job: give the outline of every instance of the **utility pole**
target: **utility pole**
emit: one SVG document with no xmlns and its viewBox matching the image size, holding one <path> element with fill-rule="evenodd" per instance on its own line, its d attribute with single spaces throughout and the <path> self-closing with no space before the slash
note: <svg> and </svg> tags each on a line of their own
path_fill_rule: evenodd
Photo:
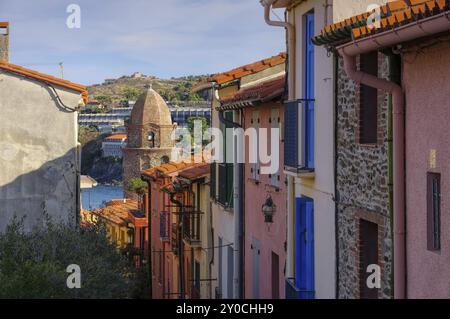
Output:
<svg viewBox="0 0 450 319">
<path fill-rule="evenodd" d="M 60 62 L 59 65 L 60 66 L 61 78 L 64 79 L 64 71 L 63 62 Z"/>
</svg>

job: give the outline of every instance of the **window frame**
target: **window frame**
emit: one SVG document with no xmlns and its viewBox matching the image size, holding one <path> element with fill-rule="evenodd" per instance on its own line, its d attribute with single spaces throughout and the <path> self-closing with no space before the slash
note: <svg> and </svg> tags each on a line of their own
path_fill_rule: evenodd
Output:
<svg viewBox="0 0 450 319">
<path fill-rule="evenodd" d="M 427 249 L 430 251 L 441 251 L 441 208 L 442 204 L 441 197 L 441 173 L 428 172 L 427 175 L 427 239 Z"/>
</svg>

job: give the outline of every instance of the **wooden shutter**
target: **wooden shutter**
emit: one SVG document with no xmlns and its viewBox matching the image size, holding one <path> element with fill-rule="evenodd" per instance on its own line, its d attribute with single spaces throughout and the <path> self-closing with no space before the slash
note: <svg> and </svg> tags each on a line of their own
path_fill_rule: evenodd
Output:
<svg viewBox="0 0 450 319">
<path fill-rule="evenodd" d="M 297 169 L 299 165 L 299 161 L 298 142 L 299 144 L 298 123 L 299 105 L 298 101 L 293 101 L 285 103 L 284 108 L 284 136 L 285 140 L 284 149 L 284 164 L 288 167 Z"/>
<path fill-rule="evenodd" d="M 279 109 L 277 108 L 271 110 L 271 121 L 270 119 L 271 124 L 271 128 L 280 128 L 280 118 Z M 270 183 L 272 186 L 279 187 L 280 173 L 279 167 L 276 173 L 270 175 Z M 271 157 L 278 156 L 275 154 L 271 154 Z M 270 139 L 270 144 L 272 140 L 273 139 Z M 279 132 L 281 135 L 281 130 Z"/>
<path fill-rule="evenodd" d="M 212 199 L 216 199 L 216 170 L 217 164 L 214 162 L 210 164 L 210 196 Z"/>
<path fill-rule="evenodd" d="M 259 146 L 260 134 L 259 130 L 260 126 L 260 112 L 258 111 L 253 111 L 252 114 L 252 125 L 254 129 L 255 127 L 257 137 L 258 137 L 256 142 L 257 144 L 257 148 L 256 146 L 257 152 L 257 159 L 256 163 L 252 163 L 251 165 L 252 179 L 259 181 L 260 177 L 260 169 L 259 150 Z"/>
</svg>

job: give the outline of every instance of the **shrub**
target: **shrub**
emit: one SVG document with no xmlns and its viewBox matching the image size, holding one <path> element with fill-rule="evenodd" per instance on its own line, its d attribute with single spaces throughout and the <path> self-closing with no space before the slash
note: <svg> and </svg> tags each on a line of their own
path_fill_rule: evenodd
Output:
<svg viewBox="0 0 450 319">
<path fill-rule="evenodd" d="M 64 224 L 57 224 L 47 221 L 46 227 L 36 228 L 30 232 L 24 232 L 21 221 L 14 220 L 0 236 L 0 298 L 129 298 L 144 295 L 142 291 L 137 290 L 142 283 L 138 283 L 138 278 L 145 278 L 132 265 L 127 259 L 125 255 L 120 253 L 112 243 L 108 240 L 105 227 L 101 225 L 84 228 L 75 227 Z M 70 273 L 66 272 L 67 267 L 73 264 L 79 265 L 81 272 L 81 288 L 68 289 L 66 281 Z"/>
</svg>

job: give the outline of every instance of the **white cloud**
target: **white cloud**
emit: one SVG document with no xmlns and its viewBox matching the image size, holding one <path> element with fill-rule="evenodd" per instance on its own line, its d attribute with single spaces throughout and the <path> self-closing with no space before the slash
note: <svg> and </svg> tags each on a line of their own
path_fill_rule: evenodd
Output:
<svg viewBox="0 0 450 319">
<path fill-rule="evenodd" d="M 0 0 L 0 20 L 9 20 L 11 24 L 11 56 L 13 61 L 19 62 L 52 61 L 64 61 L 67 66 L 67 78 L 84 83 L 100 82 L 104 78 L 114 75 L 121 76 L 120 72 L 131 72 L 139 70 L 146 73 L 166 77 L 197 73 L 211 73 L 221 71 L 276 54 L 284 49 L 284 29 L 266 26 L 263 17 L 263 9 L 257 0 L 131 0 L 126 2 L 117 0 L 73 0 L 69 1 L 51 0 L 28 1 L 22 0 Z M 65 24 L 67 14 L 65 10 L 69 3 L 78 3 L 81 8 L 81 29 L 68 29 Z"/>
</svg>

